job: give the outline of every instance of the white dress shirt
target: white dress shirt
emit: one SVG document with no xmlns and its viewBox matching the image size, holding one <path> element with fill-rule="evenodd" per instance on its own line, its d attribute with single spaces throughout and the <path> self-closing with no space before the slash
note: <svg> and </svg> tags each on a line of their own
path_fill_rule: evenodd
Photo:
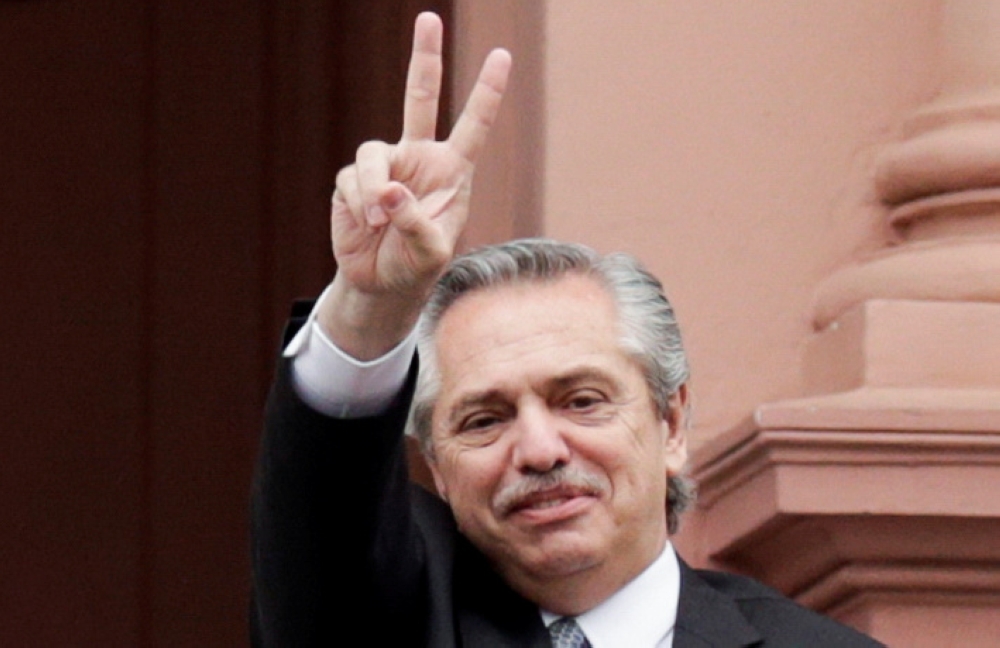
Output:
<svg viewBox="0 0 1000 648">
<path fill-rule="evenodd" d="M 327 415 L 342 418 L 359 418 L 378 414 L 386 410 L 402 388 L 416 348 L 416 336 L 414 331 L 390 352 L 375 360 L 364 362 L 354 359 L 335 346 L 317 323 L 315 306 L 307 321 L 285 348 L 283 355 L 292 358 L 292 383 L 299 397 L 312 408 Z M 576 618 L 593 648 L 671 648 L 680 588 L 680 572 L 677 558 L 669 539 L 661 555 L 638 576 L 601 604 Z M 539 610 L 546 627 L 560 616 Z"/>
<path fill-rule="evenodd" d="M 671 648 L 679 598 L 680 582 L 679 563 L 669 540 L 660 556 L 639 575 L 610 597 L 594 608 L 574 618 L 593 648 Z M 561 617 L 544 610 L 540 610 L 546 628 Z"/>
</svg>

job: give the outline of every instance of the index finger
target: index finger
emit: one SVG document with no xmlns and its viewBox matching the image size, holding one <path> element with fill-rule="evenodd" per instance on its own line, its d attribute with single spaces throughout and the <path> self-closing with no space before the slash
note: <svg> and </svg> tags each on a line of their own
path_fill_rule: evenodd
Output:
<svg viewBox="0 0 1000 648">
<path fill-rule="evenodd" d="M 511 64 L 511 57 L 508 51 L 501 49 L 495 49 L 487 56 L 474 87 L 448 139 L 449 143 L 464 157 L 470 162 L 474 161 L 484 143 L 498 113 L 508 80 Z"/>
<path fill-rule="evenodd" d="M 442 51 L 443 27 L 440 18 L 431 12 L 424 12 L 417 17 L 414 27 L 414 40 L 407 75 L 404 104 L 403 129 L 402 140 L 431 139 L 435 138 L 439 99 L 442 77 Z"/>
</svg>

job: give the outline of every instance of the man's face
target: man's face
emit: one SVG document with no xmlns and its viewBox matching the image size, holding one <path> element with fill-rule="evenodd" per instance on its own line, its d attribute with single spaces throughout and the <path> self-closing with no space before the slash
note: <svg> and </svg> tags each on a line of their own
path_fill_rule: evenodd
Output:
<svg viewBox="0 0 1000 648">
<path fill-rule="evenodd" d="M 684 440 L 677 428 L 658 414 L 639 366 L 620 347 L 620 332 L 615 305 L 604 289 L 592 279 L 571 274 L 550 283 L 531 283 L 482 291 L 463 296 L 442 318 L 436 337 L 441 390 L 432 415 L 433 460 L 431 466 L 439 492 L 448 501 L 463 533 L 489 558 L 509 583 L 524 594 L 540 584 L 589 572 L 619 587 L 642 571 L 662 550 L 666 536 L 666 476 L 680 472 L 686 459 Z"/>
</svg>

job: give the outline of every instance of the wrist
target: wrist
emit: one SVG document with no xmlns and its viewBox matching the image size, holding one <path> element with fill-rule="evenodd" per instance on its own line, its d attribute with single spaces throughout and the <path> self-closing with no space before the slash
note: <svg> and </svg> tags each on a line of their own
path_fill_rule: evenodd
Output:
<svg viewBox="0 0 1000 648">
<path fill-rule="evenodd" d="M 424 303 L 423 299 L 395 294 L 370 293 L 360 290 L 339 274 L 335 277 L 330 290 L 317 312 L 317 320 L 324 332 L 339 349 L 358 360 L 367 361 L 383 356 L 402 341 L 415 327 Z"/>
</svg>

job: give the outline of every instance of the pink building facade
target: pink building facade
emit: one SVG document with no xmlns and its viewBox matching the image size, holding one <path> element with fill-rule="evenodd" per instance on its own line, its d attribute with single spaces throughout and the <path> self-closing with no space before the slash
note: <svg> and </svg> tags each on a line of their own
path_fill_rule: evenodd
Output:
<svg viewBox="0 0 1000 648">
<path fill-rule="evenodd" d="M 694 416 L 690 439 L 692 473 L 700 483 L 700 503 L 675 541 L 690 560 L 756 575 L 811 606 L 899 646 L 994 646 L 1000 636 L 1000 242 L 1000 6 L 988 0 L 922 0 L 904 3 L 782 1 L 697 3 L 502 0 L 488 3 L 459 0 L 454 4 L 455 97 L 464 97 L 484 51 L 500 44 L 512 50 L 515 62 L 513 88 L 477 180 L 470 245 L 526 235 L 543 235 L 636 254 L 662 279 L 679 313 L 693 367 Z"/>
</svg>

